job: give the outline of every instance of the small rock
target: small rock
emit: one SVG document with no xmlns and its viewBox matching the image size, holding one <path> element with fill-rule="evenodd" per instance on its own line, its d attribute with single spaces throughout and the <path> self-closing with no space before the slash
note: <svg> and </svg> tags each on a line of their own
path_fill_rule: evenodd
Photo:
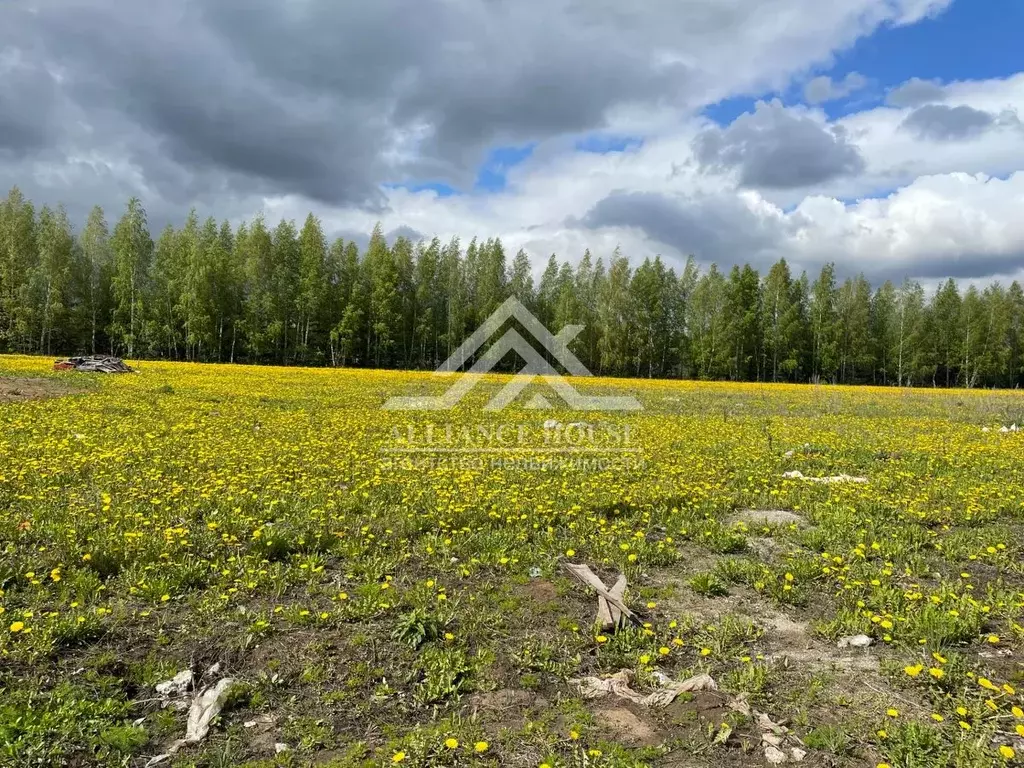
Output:
<svg viewBox="0 0 1024 768">
<path fill-rule="evenodd" d="M 542 574 L 542 570 L 538 567 L 535 566 L 530 568 L 529 575 L 532 578 L 539 578 Z"/>
<path fill-rule="evenodd" d="M 873 639 L 867 635 L 859 634 L 860 635 L 847 636 L 840 639 L 837 644 L 837 648 L 845 648 L 849 647 L 858 648 L 866 648 L 870 646 L 874 643 Z"/>
<path fill-rule="evenodd" d="M 289 750 L 291 748 L 287 744 L 283 743 L 275 743 L 274 748 L 276 754 L 280 754 Z"/>
<path fill-rule="evenodd" d="M 767 762 L 772 765 L 778 765 L 787 762 L 788 756 L 777 747 L 769 745 L 765 747 L 764 754 Z"/>
<path fill-rule="evenodd" d="M 791 757 L 794 762 L 801 762 L 806 756 L 807 752 L 803 749 L 796 747 L 790 748 L 790 753 Z"/>
</svg>

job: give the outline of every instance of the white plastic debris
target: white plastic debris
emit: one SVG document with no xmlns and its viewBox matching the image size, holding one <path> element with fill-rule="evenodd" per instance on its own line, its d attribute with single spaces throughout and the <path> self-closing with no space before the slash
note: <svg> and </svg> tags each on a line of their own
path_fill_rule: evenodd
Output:
<svg viewBox="0 0 1024 768">
<path fill-rule="evenodd" d="M 866 648 L 872 645 L 874 641 L 873 638 L 863 634 L 847 636 L 840 639 L 837 644 L 837 648 L 845 648 L 849 647 L 858 648 Z"/>
<path fill-rule="evenodd" d="M 211 722 L 221 711 L 231 687 L 235 682 L 233 678 L 224 678 L 215 685 L 209 686 L 196 695 L 189 710 L 185 738 L 173 742 L 164 753 L 151 758 L 146 764 L 146 768 L 151 768 L 167 760 L 185 745 L 200 742 L 208 735 Z M 182 676 L 182 672 L 175 679 Z"/>
<path fill-rule="evenodd" d="M 680 682 L 673 681 L 660 673 L 655 673 L 656 678 L 662 687 L 658 690 L 646 695 L 640 694 L 629 687 L 634 674 L 626 668 L 607 678 L 588 677 L 570 680 L 574 684 L 578 686 L 584 698 L 594 699 L 612 695 L 627 699 L 644 706 L 657 707 L 668 706 L 680 693 L 707 690 L 717 690 L 717 683 L 708 674 L 699 674 Z"/>
<path fill-rule="evenodd" d="M 191 669 L 184 669 L 172 678 L 157 684 L 154 689 L 162 696 L 171 697 L 184 695 L 188 691 L 192 684 L 193 675 Z"/>
<path fill-rule="evenodd" d="M 223 706 L 230 688 L 234 683 L 234 678 L 224 678 L 214 686 L 205 688 L 194 700 L 189 713 L 185 739 L 185 743 L 195 743 L 205 738 L 209 731 L 210 723 L 219 713 Z"/>
<path fill-rule="evenodd" d="M 794 470 L 783 473 L 783 477 L 787 479 L 794 479 L 803 480 L 807 482 L 828 484 L 835 483 L 867 483 L 868 479 L 864 477 L 853 476 L 845 474 L 825 477 L 816 477 L 806 476 L 798 470 Z"/>
<path fill-rule="evenodd" d="M 280 754 L 289 750 L 290 748 L 288 744 L 282 743 L 275 743 L 274 747 L 275 751 L 275 754 Z"/>
</svg>

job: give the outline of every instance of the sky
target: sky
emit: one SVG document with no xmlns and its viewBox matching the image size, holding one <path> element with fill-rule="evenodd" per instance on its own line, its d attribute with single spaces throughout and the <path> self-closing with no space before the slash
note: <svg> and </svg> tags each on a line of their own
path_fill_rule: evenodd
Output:
<svg viewBox="0 0 1024 768">
<path fill-rule="evenodd" d="M 677 269 L 691 253 L 704 266 L 750 263 L 763 271 L 780 258 L 812 274 L 831 261 L 842 275 L 865 274 L 871 281 L 953 277 L 967 282 L 1024 278 L 1024 49 L 1016 38 L 1024 27 L 1024 4 L 1016 0 L 657 0 L 631 4 L 610 0 L 256 0 L 20 0 L 0 5 L 0 189 L 18 185 L 37 205 L 62 203 L 79 226 L 96 203 L 115 221 L 132 195 L 143 200 L 153 229 L 183 221 L 189 210 L 238 222 L 262 212 L 272 221 L 316 214 L 330 235 L 364 240 L 374 225 L 417 238 L 501 237 L 509 254 L 524 247 L 539 270 L 551 253 L 575 263 L 586 250 L 606 258 L 617 246 L 635 263 L 658 254 Z"/>
</svg>

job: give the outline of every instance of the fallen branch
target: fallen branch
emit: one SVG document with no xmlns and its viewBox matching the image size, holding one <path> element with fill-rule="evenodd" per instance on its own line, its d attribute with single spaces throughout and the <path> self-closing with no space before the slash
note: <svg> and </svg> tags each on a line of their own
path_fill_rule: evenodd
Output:
<svg viewBox="0 0 1024 768">
<path fill-rule="evenodd" d="M 597 620 L 604 626 L 607 621 L 613 628 L 618 625 L 621 617 L 615 617 L 610 608 L 615 609 L 637 626 L 642 626 L 642 621 L 624 604 L 622 596 L 626 586 L 626 579 L 624 575 L 620 576 L 611 590 L 607 589 L 601 581 L 587 565 L 578 565 L 570 563 L 563 563 L 566 570 L 578 580 L 595 591 L 599 597 L 598 615 Z M 601 599 L 607 603 L 602 610 Z"/>
</svg>

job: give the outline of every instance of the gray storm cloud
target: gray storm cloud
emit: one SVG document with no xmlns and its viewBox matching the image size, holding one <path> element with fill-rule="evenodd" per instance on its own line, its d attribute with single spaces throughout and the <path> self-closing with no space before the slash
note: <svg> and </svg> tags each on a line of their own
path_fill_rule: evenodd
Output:
<svg viewBox="0 0 1024 768">
<path fill-rule="evenodd" d="M 851 143 L 840 126 L 826 127 L 807 116 L 793 112 L 777 101 L 759 103 L 754 112 L 742 115 L 726 128 L 711 128 L 700 134 L 694 142 L 695 156 L 704 168 L 716 171 L 737 170 L 742 186 L 772 189 L 788 189 L 812 186 L 841 176 L 857 174 L 864 169 L 865 163 L 857 147 Z"/>
<path fill-rule="evenodd" d="M 485 0 L 378 0 L 369 4 L 324 0 L 185 0 L 175 3 L 141 3 L 128 0 L 49 0 L 0 5 L 0 184 L 20 184 L 31 197 L 47 202 L 65 201 L 79 221 L 94 202 L 120 210 L 127 192 L 142 196 L 154 220 L 179 216 L 193 204 L 224 216 L 259 210 L 265 198 L 289 195 L 326 206 L 384 210 L 381 183 L 428 178 L 465 186 L 491 147 L 602 129 L 617 108 L 671 107 L 685 114 L 738 91 L 767 87 L 829 56 L 853 29 L 863 35 L 882 22 L 909 23 L 945 5 L 949 0 L 861 0 L 851 5 L 821 6 L 817 0 L 781 0 L 792 17 L 816 22 L 791 27 L 784 39 L 771 30 L 778 11 L 757 0 L 698 0 L 688 3 L 653 0 L 640 8 L 604 0 L 524 0 L 512 4 Z M 849 167 L 856 159 L 848 152 L 831 163 Z M 770 172 L 754 167 L 752 173 L 777 181 Z"/>
</svg>

